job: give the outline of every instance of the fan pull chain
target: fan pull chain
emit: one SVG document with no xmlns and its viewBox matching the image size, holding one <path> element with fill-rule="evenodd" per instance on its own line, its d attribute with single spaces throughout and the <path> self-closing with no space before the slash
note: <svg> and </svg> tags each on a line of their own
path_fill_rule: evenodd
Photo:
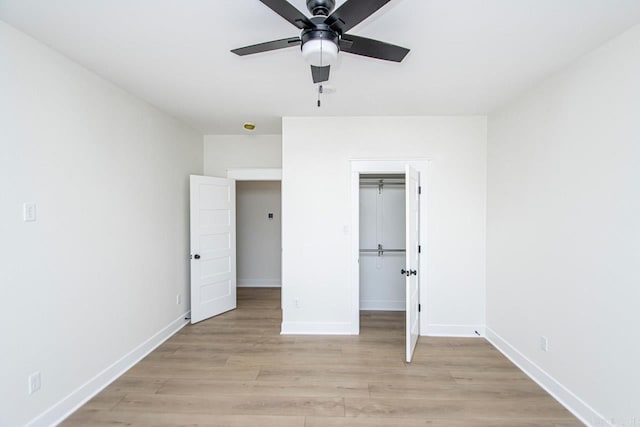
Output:
<svg viewBox="0 0 640 427">
<path fill-rule="evenodd" d="M 317 106 L 318 108 L 322 106 L 321 105 L 320 95 L 323 94 L 323 86 L 321 83 L 318 88 L 318 95 Z"/>
</svg>

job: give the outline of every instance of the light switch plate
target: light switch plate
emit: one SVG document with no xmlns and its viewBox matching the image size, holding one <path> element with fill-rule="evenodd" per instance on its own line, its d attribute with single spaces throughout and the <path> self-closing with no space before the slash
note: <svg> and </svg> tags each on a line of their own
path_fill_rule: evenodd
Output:
<svg viewBox="0 0 640 427">
<path fill-rule="evenodd" d="M 36 204 L 34 203 L 24 203 L 23 207 L 23 211 L 24 221 L 27 222 L 31 222 L 36 221 Z"/>
<path fill-rule="evenodd" d="M 41 388 L 41 378 L 40 373 L 41 372 L 37 371 L 28 376 L 28 393 L 31 394 L 35 393 L 37 391 Z"/>
<path fill-rule="evenodd" d="M 546 336 L 541 336 L 540 339 L 540 349 L 545 352 L 549 351 L 548 350 L 548 340 Z"/>
</svg>

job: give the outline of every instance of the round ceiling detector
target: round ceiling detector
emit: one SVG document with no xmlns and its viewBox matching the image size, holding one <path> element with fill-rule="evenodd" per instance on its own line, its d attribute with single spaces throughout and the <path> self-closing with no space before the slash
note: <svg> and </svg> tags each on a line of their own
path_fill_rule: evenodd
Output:
<svg viewBox="0 0 640 427">
<path fill-rule="evenodd" d="M 255 130 L 256 125 L 253 123 L 247 122 L 243 124 L 243 128 L 248 131 L 252 131 Z"/>
</svg>

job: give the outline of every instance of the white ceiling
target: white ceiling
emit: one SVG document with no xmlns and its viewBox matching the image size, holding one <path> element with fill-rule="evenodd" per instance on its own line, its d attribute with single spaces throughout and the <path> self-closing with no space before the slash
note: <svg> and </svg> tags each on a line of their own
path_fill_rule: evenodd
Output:
<svg viewBox="0 0 640 427">
<path fill-rule="evenodd" d="M 259 134 L 281 133 L 281 116 L 440 115 L 486 114 L 573 59 L 591 50 L 640 21 L 640 0 L 394 0 L 349 32 L 412 48 L 403 64 L 391 63 L 343 53 L 332 71 L 329 86 L 336 91 L 323 96 L 323 107 L 316 108 L 317 89 L 312 83 L 309 69 L 296 47 L 245 57 L 230 54 L 230 49 L 275 39 L 298 36 L 298 30 L 257 0 L 0 0 L 0 18 L 155 106 L 209 134 L 239 134 L 244 121 L 256 122 Z M 293 4 L 306 14 L 305 0 L 292 0 Z"/>
</svg>

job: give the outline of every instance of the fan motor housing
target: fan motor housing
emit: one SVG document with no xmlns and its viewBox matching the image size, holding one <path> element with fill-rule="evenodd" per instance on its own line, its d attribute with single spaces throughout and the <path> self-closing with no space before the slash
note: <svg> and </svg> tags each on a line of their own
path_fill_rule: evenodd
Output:
<svg viewBox="0 0 640 427">
<path fill-rule="evenodd" d="M 339 38 L 338 34 L 334 31 L 327 25 L 322 22 L 323 21 L 319 22 L 315 19 L 311 17 L 311 21 L 316 25 L 313 29 L 307 29 L 302 31 L 301 38 L 301 46 L 305 44 L 307 41 L 314 40 L 320 40 L 320 39 L 332 42 L 339 48 Z"/>
<path fill-rule="evenodd" d="M 307 0 L 306 3 L 308 9 L 313 16 L 319 16 L 317 15 L 328 16 L 335 6 L 335 0 Z"/>
</svg>

